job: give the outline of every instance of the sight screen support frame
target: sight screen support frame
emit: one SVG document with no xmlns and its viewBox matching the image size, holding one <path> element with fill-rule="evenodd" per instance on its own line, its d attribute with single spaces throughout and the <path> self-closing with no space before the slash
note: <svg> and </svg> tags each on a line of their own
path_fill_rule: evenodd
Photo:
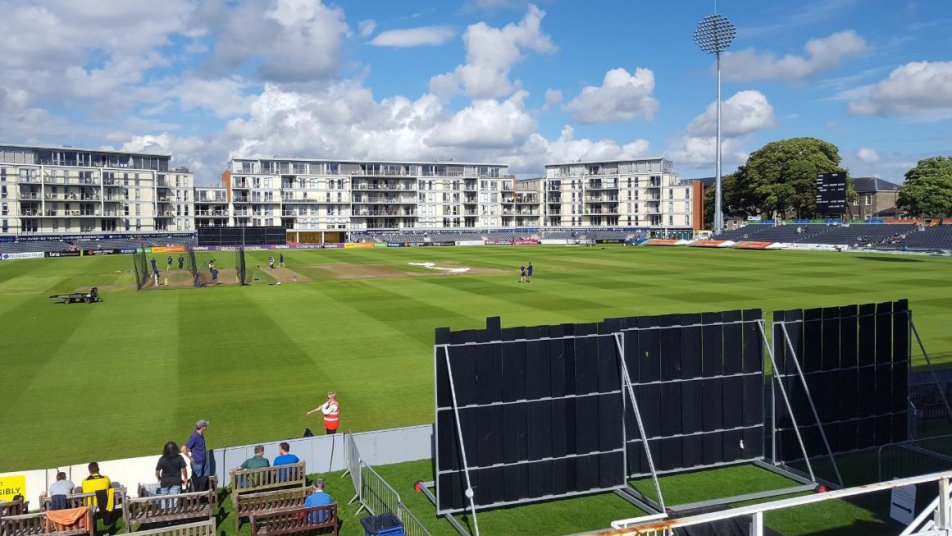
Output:
<svg viewBox="0 0 952 536">
<path fill-rule="evenodd" d="M 436 410 L 435 506 L 442 515 L 584 494 L 612 491 L 631 495 L 625 498 L 659 511 L 666 510 L 657 475 L 751 462 L 775 471 L 765 463 L 764 353 L 771 353 L 760 309 L 698 314 L 609 319 L 600 323 L 501 329 L 498 318 L 487 319 L 487 329 L 451 332 L 445 328 L 437 330 L 434 352 Z M 658 500 L 649 499 L 628 486 L 628 478 L 651 476 Z M 805 487 L 813 482 L 786 474 Z"/>
<path fill-rule="evenodd" d="M 621 369 L 611 333 L 598 333 L 596 324 L 517 328 L 500 331 L 497 319 L 489 319 L 490 329 L 480 332 L 438 332 L 434 353 L 436 376 L 436 459 L 437 513 L 444 514 L 573 496 L 614 491 L 626 485 L 622 402 Z"/>
<path fill-rule="evenodd" d="M 772 455 L 775 462 L 786 463 L 816 457 L 830 458 L 836 479 L 843 483 L 835 455 L 878 447 L 886 444 L 903 441 L 908 438 L 908 385 L 913 327 L 907 299 L 893 302 L 774 312 L 774 353 L 777 358 L 774 373 L 779 385 L 786 388 L 792 406 L 784 408 L 773 404 L 774 429 Z M 802 449 L 793 449 L 791 430 L 803 435 Z"/>
</svg>

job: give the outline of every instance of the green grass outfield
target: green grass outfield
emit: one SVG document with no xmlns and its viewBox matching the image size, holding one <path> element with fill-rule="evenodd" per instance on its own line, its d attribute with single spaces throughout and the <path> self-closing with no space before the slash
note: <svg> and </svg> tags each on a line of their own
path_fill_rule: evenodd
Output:
<svg viewBox="0 0 952 536">
<path fill-rule="evenodd" d="M 210 419 L 209 444 L 215 447 L 300 436 L 305 427 L 320 429 L 320 419 L 303 415 L 334 389 L 342 402 L 342 428 L 359 431 L 433 422 L 432 344 L 434 327 L 481 328 L 487 316 L 501 316 L 504 326 L 598 321 L 606 317 L 760 307 L 767 310 L 910 299 L 916 323 L 935 361 L 952 363 L 952 259 L 917 256 L 800 252 L 604 247 L 539 247 L 403 248 L 357 250 L 285 251 L 289 268 L 309 279 L 272 287 L 268 275 L 249 287 L 181 288 L 135 292 L 131 256 L 71 258 L 0 262 L 0 431 L 0 472 L 159 453 L 165 440 L 184 441 L 197 418 Z M 99 285 L 105 300 L 102 304 L 57 305 L 47 295 Z M 437 275 L 406 264 L 426 261 L 479 268 L 480 274 Z M 518 283 L 518 265 L 532 260 L 537 272 L 531 285 Z M 251 269 L 266 272 L 268 252 L 248 252 Z M 234 254 L 221 252 L 220 266 L 231 267 Z M 362 277 L 383 272 L 391 278 Z"/>
</svg>

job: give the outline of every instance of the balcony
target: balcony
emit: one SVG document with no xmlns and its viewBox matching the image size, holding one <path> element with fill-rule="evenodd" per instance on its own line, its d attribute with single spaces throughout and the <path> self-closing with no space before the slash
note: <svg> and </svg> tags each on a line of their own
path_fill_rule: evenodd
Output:
<svg viewBox="0 0 952 536">
<path fill-rule="evenodd" d="M 541 214 L 536 211 L 514 210 L 503 210 L 501 215 L 512 216 L 538 216 Z"/>
<path fill-rule="evenodd" d="M 417 204 L 417 197 L 415 196 L 394 197 L 372 196 L 365 196 L 355 195 L 352 203 L 359 204 Z"/>
<path fill-rule="evenodd" d="M 391 183 L 363 182 L 355 181 L 352 185 L 351 189 L 354 191 L 416 191 L 417 189 L 415 183 L 404 182 L 398 183 Z"/>
<path fill-rule="evenodd" d="M 352 216 L 375 217 L 415 217 L 417 214 L 415 210 L 368 210 L 356 209 L 351 212 Z"/>
</svg>

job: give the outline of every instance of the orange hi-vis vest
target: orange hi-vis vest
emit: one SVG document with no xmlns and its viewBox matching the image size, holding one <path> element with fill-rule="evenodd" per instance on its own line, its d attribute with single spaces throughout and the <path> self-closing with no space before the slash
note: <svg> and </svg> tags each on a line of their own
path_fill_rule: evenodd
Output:
<svg viewBox="0 0 952 536">
<path fill-rule="evenodd" d="M 339 402 L 336 401 L 331 404 L 325 402 L 325 408 L 323 408 L 324 417 L 323 418 L 324 428 L 328 430 L 337 430 L 339 425 Z"/>
</svg>

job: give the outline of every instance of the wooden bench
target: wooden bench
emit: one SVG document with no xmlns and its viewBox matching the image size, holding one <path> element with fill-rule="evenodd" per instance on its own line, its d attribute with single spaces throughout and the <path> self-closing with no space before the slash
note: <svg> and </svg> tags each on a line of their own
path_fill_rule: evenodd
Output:
<svg viewBox="0 0 952 536">
<path fill-rule="evenodd" d="M 142 536 L 216 536 L 216 524 L 214 519 L 204 521 L 145 530 L 138 531 L 127 533 Z"/>
<path fill-rule="evenodd" d="M 37 535 L 52 536 L 66 536 L 93 535 L 93 519 L 91 507 L 83 507 L 86 511 L 77 522 L 69 525 L 64 525 L 52 522 L 47 517 L 47 512 L 7 516 L 0 517 L 0 535 L 5 536 L 33 536 Z"/>
<path fill-rule="evenodd" d="M 140 483 L 137 488 L 137 497 L 143 497 L 156 496 L 155 492 L 159 486 L 158 482 L 148 485 Z M 217 490 L 217 476 L 213 475 L 209 477 L 208 486 L 210 490 Z M 189 492 L 191 489 L 191 482 L 190 480 L 189 489 L 182 489 L 183 492 Z"/>
<path fill-rule="evenodd" d="M 334 536 L 338 536 L 339 524 L 337 512 L 338 504 L 334 504 L 304 508 L 305 507 L 263 514 L 254 514 L 249 517 L 252 528 L 252 536 L 279 536 L 299 534 L 320 530 L 329 529 L 333 531 Z M 317 521 L 323 517 L 325 521 Z"/>
<path fill-rule="evenodd" d="M 21 497 L 9 502 L 0 503 L 0 517 L 25 514 L 28 510 L 28 500 L 26 503 Z"/>
<path fill-rule="evenodd" d="M 269 513 L 302 507 L 306 498 L 311 490 L 307 488 L 291 488 L 293 489 L 277 490 L 253 493 L 245 493 L 238 496 L 234 496 L 232 513 L 235 518 L 236 533 L 240 527 L 242 518 L 247 518 L 252 515 Z"/>
<path fill-rule="evenodd" d="M 234 469 L 230 471 L 232 488 L 231 497 L 233 510 L 237 511 L 239 507 L 239 499 L 242 495 L 280 489 L 301 488 L 306 487 L 306 479 L 305 462 L 303 461 L 293 464 L 255 469 Z"/>
<path fill-rule="evenodd" d="M 217 512 L 218 506 L 217 490 L 213 489 L 207 491 L 133 498 L 126 498 L 122 509 L 124 523 L 127 531 L 132 531 L 135 526 L 151 523 L 161 523 L 185 521 L 204 518 L 213 519 Z"/>
<path fill-rule="evenodd" d="M 245 470 L 239 469 L 230 470 L 233 497 L 245 493 L 252 493 L 287 488 L 306 486 L 306 479 L 305 462 L 301 461 L 297 463 L 272 467 Z"/>
<path fill-rule="evenodd" d="M 80 487 L 77 487 L 72 494 L 66 495 L 67 508 L 73 508 L 85 506 L 93 506 L 95 511 L 96 501 L 96 492 L 91 492 L 83 493 Z M 122 507 L 126 492 L 125 487 L 116 487 L 114 494 L 114 512 Z M 51 497 L 45 493 L 40 496 L 40 504 L 43 511 L 50 510 Z"/>
</svg>

